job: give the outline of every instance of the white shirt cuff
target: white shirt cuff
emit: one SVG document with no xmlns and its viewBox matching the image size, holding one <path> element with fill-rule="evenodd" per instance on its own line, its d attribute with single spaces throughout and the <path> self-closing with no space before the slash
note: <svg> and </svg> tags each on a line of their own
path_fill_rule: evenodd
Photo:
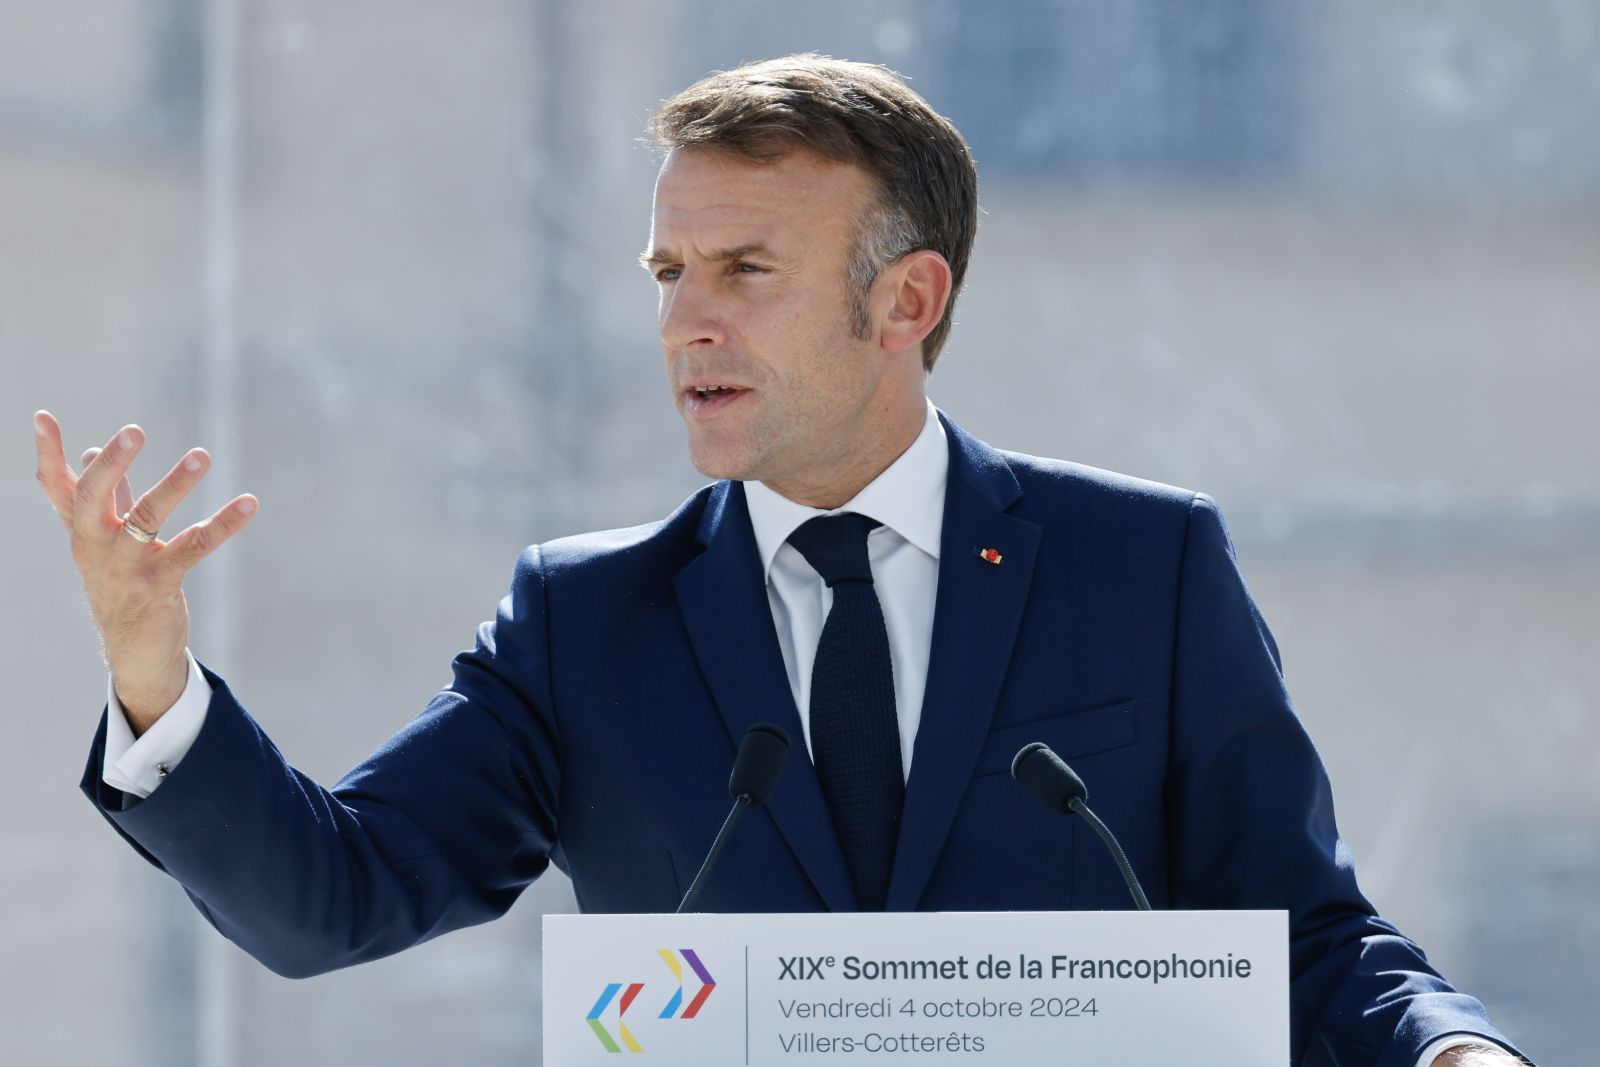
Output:
<svg viewBox="0 0 1600 1067">
<path fill-rule="evenodd" d="M 1510 1051 L 1505 1049 L 1499 1043 L 1488 1038 L 1466 1033 L 1456 1033 L 1437 1039 L 1424 1049 L 1417 1062 L 1417 1067 L 1430 1067 L 1436 1057 L 1453 1048 L 1470 1045 L 1475 1045 L 1499 1049 L 1511 1055 Z"/>
<path fill-rule="evenodd" d="M 148 797 L 189 750 L 201 730 L 213 690 L 187 649 L 188 677 L 182 696 L 142 735 L 135 739 L 111 679 L 108 675 L 107 722 L 101 779 L 108 785 L 141 798 Z"/>
</svg>

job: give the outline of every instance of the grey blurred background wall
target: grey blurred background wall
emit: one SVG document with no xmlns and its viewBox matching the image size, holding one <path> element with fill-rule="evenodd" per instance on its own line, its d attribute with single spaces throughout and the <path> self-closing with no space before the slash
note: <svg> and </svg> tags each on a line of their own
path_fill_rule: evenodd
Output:
<svg viewBox="0 0 1600 1067">
<path fill-rule="evenodd" d="M 929 384 L 933 399 L 986 440 L 1211 491 L 1229 514 L 1245 571 L 1284 649 L 1291 690 L 1332 771 L 1342 819 L 1369 894 L 1540 1059 L 1589 1061 L 1600 1035 L 1590 1003 L 1600 962 L 1600 430 L 1600 7 L 1591 0 L 1300 3 L 1271 0 L 812 3 L 204 0 L 0 0 L 0 429 L 4 536 L 0 657 L 9 802 L 0 806 L 0 1061 L 9 1064 L 527 1063 L 538 1058 L 539 915 L 572 906 L 558 875 L 540 881 L 506 918 L 373 965 L 297 983 L 276 978 L 205 928 L 178 889 L 119 842 L 75 789 L 104 689 L 96 640 L 59 526 L 32 482 L 31 410 L 55 410 L 76 451 L 137 420 L 151 441 L 135 473 L 144 485 L 193 443 L 218 456 L 208 500 L 256 491 L 262 514 L 192 582 L 196 653 L 224 673 L 296 765 L 329 784 L 420 708 L 501 594 L 520 546 L 570 532 L 659 518 L 697 486 L 659 368 L 653 286 L 631 260 L 645 240 L 654 163 L 636 139 L 654 104 L 709 69 L 803 48 L 889 63 L 966 131 L 979 161 L 985 215 L 953 342 Z"/>
</svg>

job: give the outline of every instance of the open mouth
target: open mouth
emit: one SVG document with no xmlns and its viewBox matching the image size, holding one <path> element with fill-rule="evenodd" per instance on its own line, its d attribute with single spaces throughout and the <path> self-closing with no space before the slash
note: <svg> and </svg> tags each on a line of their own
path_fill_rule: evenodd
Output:
<svg viewBox="0 0 1600 1067">
<path fill-rule="evenodd" d="M 708 416 L 721 410 L 744 395 L 748 390 L 732 386 L 712 385 L 713 386 L 691 387 L 685 391 L 689 411 L 696 417 Z"/>
</svg>

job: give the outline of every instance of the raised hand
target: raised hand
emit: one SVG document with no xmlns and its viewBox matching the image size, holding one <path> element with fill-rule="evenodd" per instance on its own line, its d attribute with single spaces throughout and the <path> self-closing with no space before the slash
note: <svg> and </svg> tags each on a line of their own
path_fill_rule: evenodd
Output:
<svg viewBox="0 0 1600 1067">
<path fill-rule="evenodd" d="M 69 532 L 73 559 L 80 573 L 116 691 L 136 736 L 142 734 L 181 697 L 186 684 L 189 617 L 181 583 L 189 570 L 248 524 L 259 506 L 255 496 L 241 494 L 209 517 L 165 541 L 154 535 L 209 469 L 209 457 L 203 449 L 192 449 L 151 489 L 134 501 L 126 474 L 146 439 L 136 425 L 124 426 L 104 447 L 84 452 L 81 476 L 67 464 L 59 423 L 46 411 L 34 416 L 39 482 Z"/>
</svg>

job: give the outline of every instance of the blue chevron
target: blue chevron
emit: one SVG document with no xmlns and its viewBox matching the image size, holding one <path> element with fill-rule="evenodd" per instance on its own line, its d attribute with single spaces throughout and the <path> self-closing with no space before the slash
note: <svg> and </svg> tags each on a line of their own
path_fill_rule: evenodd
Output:
<svg viewBox="0 0 1600 1067">
<path fill-rule="evenodd" d="M 606 986 L 599 999 L 587 1017 L 591 1021 L 599 1018 L 621 987 L 621 983 L 613 983 Z"/>
</svg>

